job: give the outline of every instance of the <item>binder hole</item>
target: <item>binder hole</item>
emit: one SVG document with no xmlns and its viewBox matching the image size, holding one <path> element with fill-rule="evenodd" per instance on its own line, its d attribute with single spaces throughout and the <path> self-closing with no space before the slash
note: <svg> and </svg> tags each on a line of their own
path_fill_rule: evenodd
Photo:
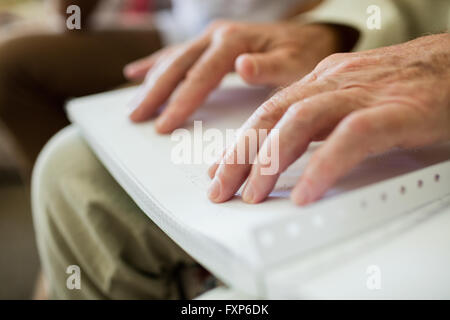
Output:
<svg viewBox="0 0 450 320">
<path fill-rule="evenodd" d="M 423 185 L 423 181 L 422 180 L 418 180 L 417 184 L 420 189 Z"/>
<path fill-rule="evenodd" d="M 403 185 L 402 187 L 401 185 L 400 192 L 402 195 L 406 193 L 406 189 Z"/>
<path fill-rule="evenodd" d="M 434 177 L 435 182 L 439 182 L 440 178 L 440 175 L 438 174 L 437 173 Z"/>
</svg>

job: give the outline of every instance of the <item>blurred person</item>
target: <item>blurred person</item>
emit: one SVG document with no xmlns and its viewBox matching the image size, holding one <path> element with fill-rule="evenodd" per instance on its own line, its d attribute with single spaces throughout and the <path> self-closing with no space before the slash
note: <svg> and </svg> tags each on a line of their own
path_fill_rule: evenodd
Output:
<svg viewBox="0 0 450 320">
<path fill-rule="evenodd" d="M 163 46 L 183 41 L 199 32 L 205 24 L 217 18 L 225 17 L 261 21 L 278 19 L 288 12 L 287 8 L 303 1 L 299 0 L 284 0 L 276 3 L 265 0 L 254 0 L 240 1 L 238 5 L 231 5 L 230 1 L 174 0 L 169 11 L 170 2 L 162 0 L 72 0 L 48 0 L 60 17 L 49 17 L 50 22 L 49 32 L 38 34 L 30 30 L 30 26 L 24 29 L 33 35 L 21 35 L 0 43 L 0 119 L 11 132 L 28 162 L 30 167 L 43 145 L 51 136 L 68 123 L 63 108 L 68 99 L 108 90 L 126 83 L 122 70 L 127 63 L 154 52 Z M 66 26 L 66 19 L 71 15 L 66 12 L 69 5 L 78 5 L 81 10 L 81 30 L 69 30 Z"/>
<path fill-rule="evenodd" d="M 0 43 L 0 120 L 11 133 L 25 158 L 29 169 L 45 142 L 57 131 L 68 124 L 63 108 L 67 99 L 111 89 L 122 84 L 126 81 L 122 74 L 122 67 L 131 60 L 136 59 L 160 48 L 161 42 L 159 35 L 152 27 L 144 29 L 95 28 L 91 20 L 100 1 L 96 0 L 79 0 L 69 1 L 51 1 L 54 7 L 54 12 L 59 12 L 60 18 L 55 19 L 50 15 L 47 19 L 58 22 L 47 28 L 43 27 L 37 32 L 30 31 L 31 24 L 22 24 L 10 28 L 12 33 L 18 34 Z M 81 9 L 82 30 L 70 30 L 65 28 L 68 15 L 65 10 L 70 4 L 77 4 Z M 55 30 L 55 24 L 60 28 Z M 117 8 L 118 3 L 113 1 Z"/>
<path fill-rule="evenodd" d="M 377 129 L 373 140 L 366 134 L 359 137 L 358 144 L 363 147 L 365 138 L 379 147 L 374 152 L 390 146 L 381 142 L 399 141 L 415 128 L 417 112 L 412 112 L 412 118 L 403 117 L 409 108 L 422 111 L 424 121 L 420 128 L 425 136 L 416 143 L 425 144 L 448 138 L 449 105 L 448 88 L 449 39 L 447 33 L 425 37 L 403 44 L 395 45 L 418 37 L 425 33 L 436 33 L 448 30 L 449 1 L 434 0 L 432 6 L 425 0 L 327 0 L 295 22 L 260 24 L 226 21 L 215 22 L 201 35 L 185 44 L 160 51 L 127 67 L 125 71 L 130 78 L 146 78 L 140 94 L 134 102 L 130 117 L 136 122 L 151 118 L 159 104 L 169 100 L 168 106 L 159 117 L 157 128 L 160 132 L 169 132 L 178 126 L 194 111 L 228 71 L 236 69 L 247 82 L 272 85 L 295 82 L 263 105 L 247 123 L 251 125 L 266 122 L 272 126 L 283 116 L 283 125 L 290 124 L 284 132 L 295 136 L 306 122 L 329 130 L 354 110 L 361 110 L 379 94 L 390 106 L 368 109 L 378 125 L 368 128 Z M 149 219 L 107 172 L 75 130 L 67 130 L 50 142 L 40 157 L 33 178 L 34 217 L 40 253 L 52 298 L 192 298 L 194 293 L 188 284 L 197 278 L 197 287 L 201 287 L 202 279 L 188 270 L 195 270 L 196 262 L 180 248 Z M 220 175 L 220 183 L 228 188 L 215 196 L 210 190 L 210 199 L 223 202 L 251 169 L 246 165 L 221 168 L 216 165 L 210 172 L 211 176 Z M 72 264 L 78 264 L 84 273 L 83 291 L 70 291 L 65 288 L 65 267 Z M 295 112 L 285 112 L 291 104 L 302 106 L 302 96 L 309 97 L 313 103 L 309 114 L 329 109 L 328 116 L 303 120 Z M 368 30 L 366 8 L 377 4 L 383 14 L 383 27 L 378 30 Z M 337 155 L 342 163 L 347 165 L 364 154 L 343 148 Z M 303 145 L 293 144 L 293 152 L 287 149 L 287 164 L 308 144 L 310 136 L 304 135 L 306 140 L 298 139 Z M 329 146 L 345 145 L 346 136 L 349 142 L 356 143 L 354 138 L 343 135 Z M 365 130 L 366 121 L 361 124 L 356 122 L 350 128 Z M 219 71 L 213 75 L 206 72 L 212 65 Z M 417 95 L 418 107 L 408 96 L 412 94 Z M 186 98 L 188 106 L 184 111 L 181 103 L 182 97 Z M 352 49 L 361 52 L 331 54 Z M 230 169 L 243 170 L 234 174 L 226 174 Z M 272 180 L 263 183 L 270 191 Z M 336 129 L 340 132 L 350 133 L 358 131 Z M 265 193 L 260 193 L 256 202 L 264 198 Z M 335 121 L 321 123 L 321 118 Z M 334 87 L 342 81 L 344 88 Z M 358 90 L 358 83 L 367 90 Z M 388 135 L 380 135 L 386 128 Z M 400 117 L 395 107 L 398 102 Z"/>
<path fill-rule="evenodd" d="M 0 122 L 4 123 L 18 144 L 27 161 L 24 166 L 30 167 L 41 148 L 48 138 L 68 123 L 63 108 L 66 101 L 70 98 L 108 90 L 126 83 L 122 70 L 126 63 L 153 52 L 165 45 L 172 45 L 198 34 L 206 24 L 217 18 L 226 17 L 238 20 L 271 21 L 302 10 L 298 5 L 304 2 L 300 0 L 285 0 L 278 3 L 266 0 L 254 0 L 240 1 L 231 6 L 229 1 L 176 0 L 171 9 L 166 1 L 152 1 L 114 0 L 102 1 L 80 0 L 68 1 L 60 0 L 44 1 L 49 9 L 53 9 L 57 14 L 46 17 L 48 21 L 44 21 L 38 16 L 46 11 L 40 11 L 29 21 L 19 21 L 15 23 L 8 19 L 8 26 L 3 28 L 0 33 Z M 66 20 L 70 15 L 66 10 L 69 5 L 78 5 L 81 9 L 81 30 L 70 30 L 66 28 Z M 287 9 L 293 6 L 294 10 Z M 137 77 L 132 75 L 132 80 Z"/>
<path fill-rule="evenodd" d="M 286 7 L 303 2 L 298 0 L 284 0 L 278 5 L 266 0 L 242 1 L 252 13 L 247 16 L 242 15 L 242 10 L 230 10 L 226 1 L 214 1 L 184 0 L 174 0 L 172 9 L 170 1 L 160 0 L 50 0 L 46 1 L 22 1 L 27 5 L 24 20 L 5 14 L 0 16 L 0 107 L 0 151 L 6 151 L 4 157 L 0 152 L 0 182 L 11 182 L 10 175 L 16 180 L 17 167 L 26 180 L 35 158 L 46 141 L 60 129 L 68 124 L 63 107 L 68 99 L 112 89 L 128 82 L 121 70 L 129 62 L 147 55 L 166 45 L 170 45 L 184 40 L 198 33 L 202 26 L 217 17 L 237 16 L 262 21 L 280 18 L 287 11 Z M 68 30 L 66 20 L 71 14 L 66 11 L 69 5 L 78 5 L 81 10 L 81 30 Z M 15 151 L 13 161 L 10 157 L 11 151 Z M 10 147 L 15 139 L 15 147 Z"/>
</svg>

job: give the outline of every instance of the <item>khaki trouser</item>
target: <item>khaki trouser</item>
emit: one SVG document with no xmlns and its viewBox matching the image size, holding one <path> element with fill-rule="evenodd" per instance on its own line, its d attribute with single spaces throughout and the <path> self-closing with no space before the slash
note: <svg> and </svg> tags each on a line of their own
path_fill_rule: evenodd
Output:
<svg viewBox="0 0 450 320">
<path fill-rule="evenodd" d="M 63 108 L 67 98 L 82 96 L 108 90 L 125 83 L 122 71 L 124 65 L 136 59 L 150 54 L 161 47 L 159 36 L 155 30 L 146 31 L 121 31 L 81 32 L 27 36 L 14 39 L 0 44 L 0 120 L 10 131 L 31 166 L 42 147 L 51 136 L 68 124 Z"/>
<path fill-rule="evenodd" d="M 49 283 L 52 298 L 73 299 L 100 299 L 104 298 L 121 299 L 133 298 L 137 299 L 150 298 L 157 299 L 192 298 L 194 294 L 180 280 L 186 270 L 198 268 L 192 258 L 173 242 L 143 213 L 109 174 L 80 137 L 77 129 L 70 127 L 63 130 L 49 142 L 39 157 L 33 174 L 32 189 L 33 212 L 39 252 L 44 273 Z M 65 285 L 69 275 L 65 272 L 70 265 L 77 265 L 81 271 L 81 290 L 71 290 Z"/>
</svg>

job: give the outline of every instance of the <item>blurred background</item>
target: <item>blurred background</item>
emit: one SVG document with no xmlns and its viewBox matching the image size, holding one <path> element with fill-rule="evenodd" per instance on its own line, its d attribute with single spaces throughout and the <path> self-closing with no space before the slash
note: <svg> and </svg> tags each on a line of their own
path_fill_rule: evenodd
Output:
<svg viewBox="0 0 450 320">
<path fill-rule="evenodd" d="M 13 140 L 1 122 L 0 124 L 0 299 L 29 299 L 32 295 L 36 278 L 39 268 L 39 262 L 34 238 L 29 197 L 28 179 L 25 175 L 23 162 Z M 45 17 L 45 7 L 41 0 L 0 0 L 0 44 L 17 34 L 31 32 L 34 26 L 44 29 L 46 28 Z"/>
<path fill-rule="evenodd" d="M 36 295 L 35 287 L 40 271 L 31 214 L 29 189 L 32 169 L 39 152 L 51 136 L 69 124 L 63 107 L 68 99 L 114 89 L 129 84 L 122 73 L 126 64 L 159 50 L 163 44 L 173 44 L 193 37 L 201 32 L 208 23 L 219 18 L 264 21 L 293 16 L 310 8 L 320 0 L 284 0 L 285 6 L 271 0 L 153 0 L 0 0 L 0 299 L 27 299 L 46 296 Z M 65 10 L 74 3 L 81 8 L 81 30 L 71 30 L 65 22 L 72 15 Z M 247 3 L 246 10 L 242 10 L 243 3 Z"/>
<path fill-rule="evenodd" d="M 106 1 L 90 0 L 0 0 L 0 299 L 29 299 L 34 297 L 35 284 L 39 274 L 39 261 L 34 236 L 30 204 L 29 186 L 32 167 L 39 152 L 47 140 L 60 129 L 68 124 L 63 108 L 67 99 L 112 89 L 122 85 L 126 82 L 122 73 L 123 66 L 127 63 L 147 55 L 160 48 L 160 42 L 149 17 L 156 10 L 163 11 L 170 8 L 170 2 L 163 0 L 110 0 Z M 83 22 L 82 31 L 71 33 L 66 27 L 66 7 L 72 4 L 80 5 L 84 21 L 95 22 L 97 28 L 92 28 Z"/>
</svg>

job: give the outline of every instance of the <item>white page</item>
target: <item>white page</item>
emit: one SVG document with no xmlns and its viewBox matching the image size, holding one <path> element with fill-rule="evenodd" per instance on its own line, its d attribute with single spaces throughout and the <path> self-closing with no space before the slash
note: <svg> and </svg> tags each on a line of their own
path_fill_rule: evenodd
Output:
<svg viewBox="0 0 450 320">
<path fill-rule="evenodd" d="M 69 112 L 72 120 L 79 126 L 89 142 L 111 172 L 146 213 L 183 248 L 207 266 L 211 266 L 219 260 L 223 267 L 217 272 L 225 281 L 238 282 L 248 290 L 257 290 L 256 284 L 245 278 L 259 267 L 260 258 L 254 247 L 251 231 L 255 226 L 267 224 L 284 216 L 309 214 L 315 207 L 301 208 L 294 205 L 288 200 L 288 191 L 297 180 L 308 157 L 307 153 L 281 177 L 276 189 L 271 195 L 270 199 L 262 204 L 254 205 L 245 204 L 237 197 L 223 204 L 213 204 L 207 199 L 206 192 L 209 181 L 206 172 L 208 164 L 192 165 L 176 165 L 169 160 L 174 143 L 168 135 L 160 135 L 155 132 L 152 121 L 137 125 L 130 122 L 127 116 L 127 105 L 137 90 L 133 88 L 78 99 L 70 103 Z M 450 158 L 450 148 L 435 148 L 433 152 L 399 152 L 367 161 L 327 193 L 326 198 L 334 198 L 341 193 L 378 181 L 437 163 Z M 228 129 L 239 128 L 244 121 L 267 96 L 267 89 L 232 88 L 236 84 L 232 78 L 225 88 L 212 94 L 209 100 L 187 123 L 187 128 L 191 128 L 192 120 L 203 120 L 204 129 L 211 128 Z M 242 270 L 243 266 L 248 267 L 248 274 Z M 216 264 L 214 269 L 220 269 Z"/>
</svg>

